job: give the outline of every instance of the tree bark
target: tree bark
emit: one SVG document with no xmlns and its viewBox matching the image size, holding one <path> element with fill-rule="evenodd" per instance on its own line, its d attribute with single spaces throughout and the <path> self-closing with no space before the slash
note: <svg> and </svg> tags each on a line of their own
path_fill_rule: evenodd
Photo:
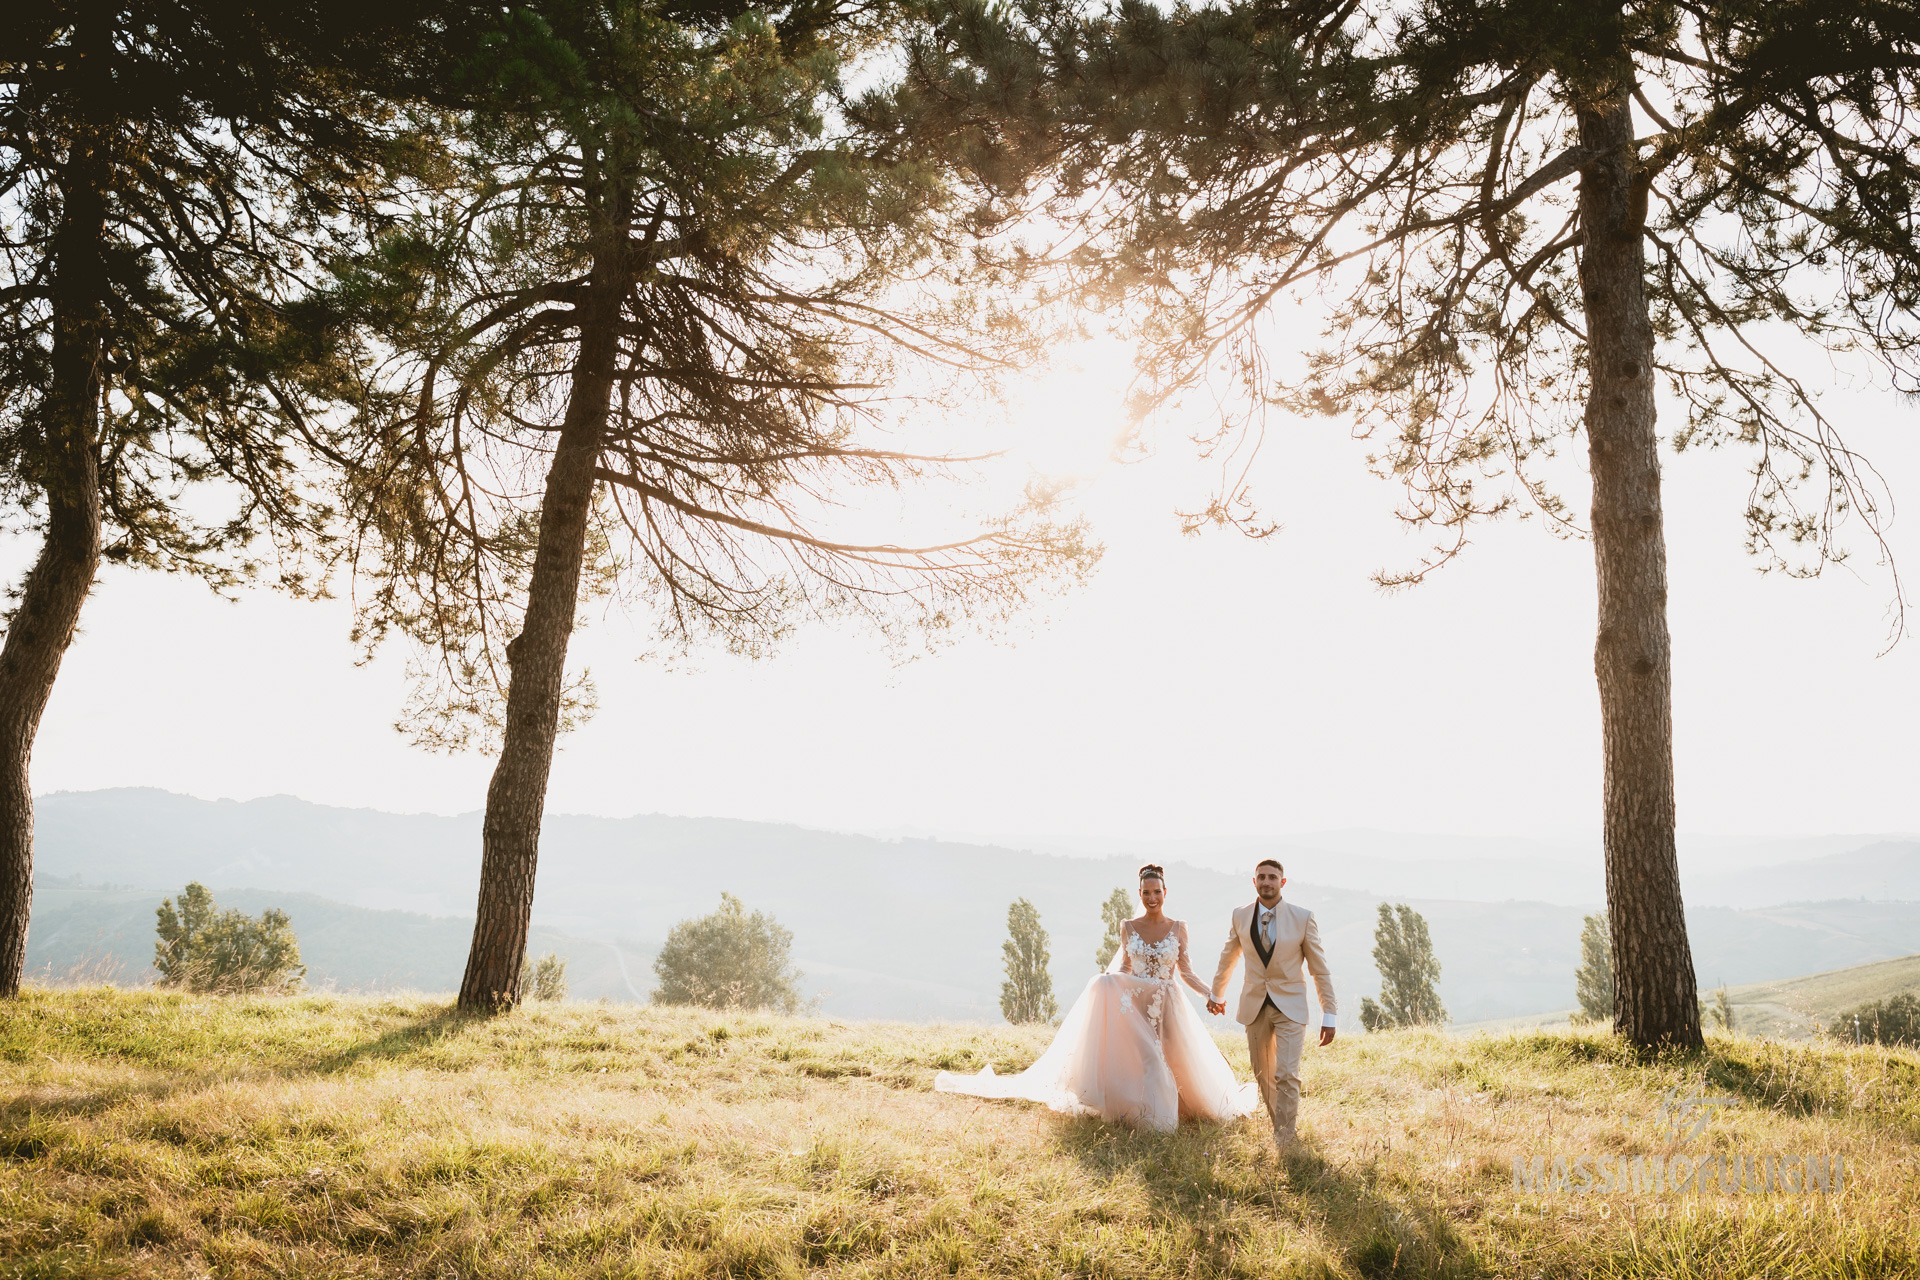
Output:
<svg viewBox="0 0 1920 1280">
<path fill-rule="evenodd" d="M 101 561 L 101 504 L 98 443 L 103 364 L 108 338 L 108 282 L 104 254 L 110 140 L 103 131 L 82 125 L 75 130 L 60 181 L 61 212 L 53 244 L 51 374 L 31 462 L 47 504 L 44 544 L 25 581 L 0 649 L 0 997 L 17 994 L 23 974 L 33 888 L 34 820 L 29 760 L 39 724 Z M 78 34 L 81 55 L 73 77 L 82 86 L 82 105 L 110 91 L 103 29 Z"/>
<path fill-rule="evenodd" d="M 1585 416 L 1593 488 L 1592 523 L 1598 586 L 1598 630 L 1595 653 L 1604 749 L 1604 847 L 1614 974 L 1615 1031 L 1639 1045 L 1701 1044 L 1696 987 L 1677 866 L 1672 741 L 1670 641 L 1666 616 L 1667 582 L 1652 359 L 1653 338 L 1645 289 L 1644 230 L 1647 195 L 1632 148 L 1631 67 L 1622 55 L 1616 82 L 1599 86 L 1576 109 L 1582 144 L 1603 154 L 1583 170 L 1578 200 L 1583 236 L 1580 264 L 1591 378 Z"/>
<path fill-rule="evenodd" d="M 543 494 L 537 549 L 522 632 L 507 647 L 509 684 L 502 751 L 490 783 L 483 827 L 483 858 L 475 929 L 458 1001 L 463 1011 L 504 1012 L 517 1003 L 533 898 L 544 803 L 558 729 L 567 653 L 575 621 L 585 542 L 616 366 L 621 306 L 629 284 L 625 263 L 626 210 L 617 200 L 582 303 L 581 333 L 566 413 Z"/>
</svg>

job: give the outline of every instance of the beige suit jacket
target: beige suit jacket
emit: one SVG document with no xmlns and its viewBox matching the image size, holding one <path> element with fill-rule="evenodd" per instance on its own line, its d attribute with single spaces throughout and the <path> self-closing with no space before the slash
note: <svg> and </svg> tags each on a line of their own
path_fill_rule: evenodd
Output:
<svg viewBox="0 0 1920 1280">
<path fill-rule="evenodd" d="M 1278 1010 L 1289 1019 L 1307 1023 L 1310 1013 L 1306 993 L 1306 974 L 1312 978 L 1323 1014 L 1336 1013 L 1337 1005 L 1329 968 L 1312 911 L 1282 901 L 1275 909 L 1275 942 L 1269 963 L 1263 965 L 1251 934 L 1257 903 L 1236 908 L 1212 987 L 1214 1000 L 1223 1000 L 1234 963 L 1242 959 L 1246 967 L 1235 1018 L 1243 1025 L 1253 1022 L 1269 996 Z"/>
</svg>

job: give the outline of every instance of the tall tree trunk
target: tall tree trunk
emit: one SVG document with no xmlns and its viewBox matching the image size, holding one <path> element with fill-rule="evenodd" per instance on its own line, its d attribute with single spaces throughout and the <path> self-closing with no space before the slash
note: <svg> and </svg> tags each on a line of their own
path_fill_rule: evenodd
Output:
<svg viewBox="0 0 1920 1280">
<path fill-rule="evenodd" d="M 627 219 L 623 209 L 610 216 L 612 227 L 597 255 L 582 316 L 579 348 L 566 413 L 543 494 L 538 542 L 522 632 L 507 647 L 509 685 L 502 751 L 490 784 L 483 827 L 483 855 L 476 924 L 459 999 L 461 1009 L 492 1012 L 509 1010 L 517 1001 L 529 927 L 546 790 L 558 729 L 567 653 L 575 621 L 585 540 L 618 355 L 618 325 L 627 285 L 624 245 Z"/>
<path fill-rule="evenodd" d="M 60 182 L 61 210 L 53 247 L 51 376 L 31 462 L 47 504 L 44 543 L 24 583 L 0 650 L 0 996 L 16 995 L 23 975 L 32 897 L 34 824 L 29 760 L 39 724 L 102 558 L 98 439 L 103 363 L 108 335 L 107 276 L 103 252 L 111 142 L 103 133 L 82 126 L 75 131 Z M 74 76 L 95 94 L 109 92 L 103 30 L 82 34 L 82 58 Z"/>
<path fill-rule="evenodd" d="M 1585 415 L 1593 487 L 1592 522 L 1598 586 L 1598 630 L 1595 653 L 1604 746 L 1604 844 L 1613 961 L 1615 1030 L 1640 1045 L 1701 1043 L 1696 986 L 1677 869 L 1672 741 L 1670 643 L 1666 616 L 1667 584 L 1652 361 L 1653 341 L 1646 295 L 1643 239 L 1647 194 L 1632 150 L 1631 65 L 1621 56 L 1619 82 L 1602 86 L 1576 108 L 1582 145 L 1604 153 L 1582 171 L 1578 203 L 1583 233 L 1580 274 L 1587 325 L 1591 384 Z"/>
</svg>

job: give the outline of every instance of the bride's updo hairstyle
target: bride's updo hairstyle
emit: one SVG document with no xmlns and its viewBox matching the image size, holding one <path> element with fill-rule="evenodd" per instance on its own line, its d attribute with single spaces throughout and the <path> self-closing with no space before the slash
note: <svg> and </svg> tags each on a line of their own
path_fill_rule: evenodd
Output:
<svg viewBox="0 0 1920 1280">
<path fill-rule="evenodd" d="M 1148 863 L 1140 868 L 1138 874 L 1138 879 L 1142 881 L 1151 879 L 1160 881 L 1164 888 L 1165 882 L 1164 870 L 1160 865 Z"/>
</svg>

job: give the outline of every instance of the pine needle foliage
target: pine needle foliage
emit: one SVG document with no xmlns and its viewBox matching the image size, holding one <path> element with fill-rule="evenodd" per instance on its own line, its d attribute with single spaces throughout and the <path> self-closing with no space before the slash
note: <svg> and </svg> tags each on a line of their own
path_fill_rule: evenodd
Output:
<svg viewBox="0 0 1920 1280">
<path fill-rule="evenodd" d="M 30 753 L 42 714 L 102 562 L 194 574 L 223 591 L 257 577 L 304 594 L 320 588 L 314 558 L 332 550 L 330 486 L 315 472 L 341 460 L 333 408 L 355 399 L 364 367 L 342 319 L 322 298 L 332 257 L 355 246 L 383 213 L 368 196 L 374 175 L 408 162 L 421 148 L 397 145 L 391 102 L 424 94 L 469 8 L 427 0 L 289 0 L 285 3 L 55 0 L 10 8 L 0 28 L 0 531 L 36 536 L 40 552 L 10 602 L 0 681 L 0 996 L 18 989 L 32 894 Z"/>
<path fill-rule="evenodd" d="M 338 317 L 320 299 L 330 264 L 382 218 L 366 200 L 370 176 L 406 159 L 393 99 L 425 94 L 454 29 L 429 0 L 255 5 L 148 0 L 109 6 L 56 0 L 11 13 L 0 54 L 0 206 L 6 225 L 0 256 L 0 491 L 9 528 L 39 530 L 45 517 L 44 488 L 54 477 L 54 346 L 79 326 L 100 350 L 89 437 L 96 454 L 106 561 L 201 575 L 217 586 L 234 586 L 262 567 L 248 543 L 269 534 L 274 577 L 302 585 L 296 550 L 326 541 L 327 493 L 307 468 L 336 447 L 325 410 L 346 400 L 361 367 Z"/>
<path fill-rule="evenodd" d="M 1497 0 L 1249 0 L 1194 7 L 1127 0 L 1099 8 L 1024 0 L 1009 6 L 959 5 L 913 51 L 914 83 L 931 112 L 978 140 L 1007 183 L 1067 229 L 1008 258 L 1135 332 L 1141 345 L 1140 416 L 1189 404 L 1211 422 L 1200 443 L 1222 466 L 1217 489 L 1185 522 L 1273 533 L 1248 479 L 1270 409 L 1338 416 L 1373 445 L 1372 466 L 1402 487 L 1401 518 L 1434 541 L 1417 560 L 1379 570 L 1383 587 L 1413 585 L 1462 552 L 1479 522 L 1512 514 L 1594 543 L 1599 604 L 1595 659 L 1606 775 L 1602 789 L 1618 1030 L 1642 1046 L 1700 1044 L 1700 1013 L 1675 853 L 1671 654 L 1660 454 L 1722 446 L 1742 451 L 1752 478 L 1742 506 L 1749 549 L 1766 569 L 1813 575 L 1863 541 L 1889 564 L 1887 485 L 1847 441 L 1796 363 L 1829 355 L 1851 372 L 1907 392 L 1920 387 L 1920 16 L 1906 0 Z M 1580 464 L 1562 456 L 1583 439 L 1591 503 L 1568 500 Z M 1892 573 L 1892 637 L 1904 632 L 1904 589 Z M 1661 398 L 1680 420 L 1661 430 Z M 1322 330 L 1303 344 L 1299 318 Z"/>
<path fill-rule="evenodd" d="M 394 355 L 361 412 L 362 453 L 345 494 L 364 582 L 359 638 L 370 646 L 397 632 L 419 643 L 421 686 L 403 721 L 423 744 L 452 749 L 500 742 L 512 641 L 522 633 L 533 574 L 566 440 L 579 439 L 591 495 L 577 599 L 612 598 L 641 612 L 665 652 L 703 642 L 758 655 L 806 617 L 854 616 L 899 642 L 940 639 L 965 614 L 1002 617 L 1044 577 L 1091 562 L 1081 529 L 1013 511 L 927 544 L 857 535 L 837 509 L 853 495 L 960 477 L 965 461 L 891 448 L 884 429 L 900 403 L 924 392 L 927 407 L 1034 353 L 1033 338 L 1011 297 L 969 277 L 960 180 L 892 132 L 861 127 L 864 102 L 845 81 L 904 21 L 896 6 L 680 6 L 624 0 L 544 0 L 507 9 L 468 70 L 474 106 L 457 121 L 460 164 L 440 185 L 395 194 L 407 221 L 342 287 Z M 576 674 L 566 687 L 561 729 L 592 711 L 591 684 Z M 606 391 L 580 383 L 587 368 L 604 374 Z"/>
<path fill-rule="evenodd" d="M 1421 564 L 1381 571 L 1385 585 L 1414 582 L 1464 548 L 1474 522 L 1526 510 L 1565 533 L 1585 526 L 1543 467 L 1583 425 L 1587 379 L 1576 186 L 1597 157 L 1574 119 L 1599 93 L 1625 91 L 1636 121 L 1630 151 L 1656 338 L 1655 366 L 1683 418 L 1670 437 L 1675 450 L 1726 445 L 1751 450 L 1753 482 L 1744 511 L 1750 547 L 1765 567 L 1805 574 L 1846 553 L 1834 535 L 1851 518 L 1878 551 L 1889 508 L 1880 476 L 1845 444 L 1812 385 L 1791 371 L 1791 334 L 1852 358 L 1904 391 L 1920 387 L 1920 82 L 1920 12 L 1899 0 L 1737 0 L 1709 5 L 1654 2 L 1302 0 L 1171 7 L 1130 0 L 1096 9 L 1027 0 L 1008 6 L 956 5 L 915 43 L 915 84 L 956 132 L 969 123 L 1009 189 L 1095 236 L 1057 238 L 1061 253 L 1025 256 L 1029 270 L 1066 272 L 1053 286 L 1095 309 L 1125 309 L 1146 344 L 1140 412 L 1192 398 L 1218 404 L 1222 446 L 1266 406 L 1347 416 L 1377 446 L 1375 468 L 1407 485 L 1403 518 L 1440 539 Z M 1240 450 L 1222 470 L 1223 488 L 1189 520 L 1265 531 Z M 1294 362 L 1268 338 L 1282 302 L 1324 300 L 1327 339 Z"/>
</svg>

